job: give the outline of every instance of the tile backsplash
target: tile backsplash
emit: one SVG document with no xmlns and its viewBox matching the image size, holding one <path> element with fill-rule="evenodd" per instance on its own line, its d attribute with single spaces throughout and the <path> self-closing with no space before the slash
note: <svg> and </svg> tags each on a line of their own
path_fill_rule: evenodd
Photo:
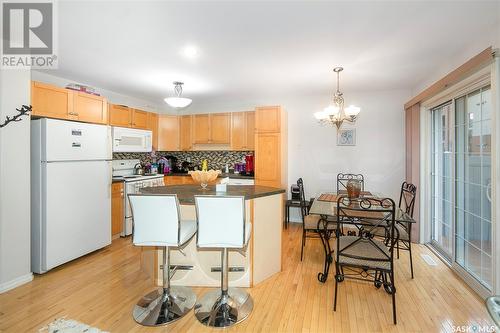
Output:
<svg viewBox="0 0 500 333">
<path fill-rule="evenodd" d="M 177 158 L 179 163 L 186 161 L 190 158 L 191 162 L 195 165 L 201 165 L 202 159 L 207 159 L 209 169 L 223 169 L 227 163 L 231 169 L 233 168 L 235 163 L 241 162 L 247 154 L 253 154 L 253 151 L 217 151 L 188 151 L 178 152 L 180 151 L 168 152 L 164 151 L 160 152 L 156 152 L 156 159 L 166 156 L 173 156 Z M 113 153 L 113 159 L 140 159 L 143 164 L 152 161 L 154 157 L 149 153 Z"/>
</svg>

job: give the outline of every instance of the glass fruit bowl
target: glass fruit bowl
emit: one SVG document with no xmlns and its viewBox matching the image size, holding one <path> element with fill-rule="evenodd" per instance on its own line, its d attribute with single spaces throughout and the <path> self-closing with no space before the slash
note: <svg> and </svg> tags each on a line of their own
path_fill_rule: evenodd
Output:
<svg viewBox="0 0 500 333">
<path fill-rule="evenodd" d="M 189 171 L 189 173 L 195 182 L 200 184 L 202 188 L 202 189 L 206 189 L 209 183 L 215 180 L 221 174 L 221 170 L 213 170 L 203 171 L 198 170 L 194 171 Z"/>
</svg>

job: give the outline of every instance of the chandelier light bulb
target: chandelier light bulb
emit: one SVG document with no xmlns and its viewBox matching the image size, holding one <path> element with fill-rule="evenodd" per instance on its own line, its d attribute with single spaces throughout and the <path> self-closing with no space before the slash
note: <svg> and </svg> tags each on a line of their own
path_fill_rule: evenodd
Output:
<svg viewBox="0 0 500 333">
<path fill-rule="evenodd" d="M 340 111 L 339 107 L 338 107 L 334 105 L 331 105 L 324 109 L 324 112 L 328 115 L 336 116 L 338 115 Z"/>
<path fill-rule="evenodd" d="M 328 114 L 324 111 L 319 111 L 314 113 L 314 117 L 318 120 L 322 120 L 328 118 Z"/>
<path fill-rule="evenodd" d="M 361 109 L 359 107 L 352 105 L 351 105 L 346 108 L 345 107 L 345 111 L 346 115 L 351 116 L 357 116 L 360 112 Z"/>
</svg>

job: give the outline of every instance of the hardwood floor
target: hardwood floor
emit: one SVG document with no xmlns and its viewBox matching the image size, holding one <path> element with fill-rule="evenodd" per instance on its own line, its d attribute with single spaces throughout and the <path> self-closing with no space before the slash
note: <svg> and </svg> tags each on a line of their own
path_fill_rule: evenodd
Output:
<svg viewBox="0 0 500 333">
<path fill-rule="evenodd" d="M 339 298 L 337 312 L 333 312 L 334 281 L 332 273 L 325 284 L 318 283 L 316 276 L 322 267 L 322 248 L 319 240 L 308 238 L 303 262 L 300 262 L 300 226 L 292 224 L 283 234 L 283 271 L 250 290 L 254 303 L 254 310 L 248 319 L 227 331 L 236 332 L 401 332 L 453 332 L 453 325 L 492 325 L 482 300 L 477 296 L 456 276 L 424 246 L 414 246 L 415 280 L 410 278 L 407 252 L 403 251 L 396 267 L 396 295 L 398 322 L 396 326 L 392 324 L 390 296 L 381 289 L 376 289 L 372 284 L 347 280 L 339 285 Z M 63 317 L 74 319 L 110 332 L 206 332 L 210 330 L 197 322 L 192 312 L 184 318 L 171 325 L 158 328 L 141 327 L 134 322 L 131 315 L 132 307 L 139 298 L 153 288 L 151 281 L 140 271 L 139 262 L 140 250 L 132 245 L 130 239 L 117 239 L 109 247 L 69 263 L 42 276 L 36 276 L 33 282 L 0 295 L 0 332 L 35 332 L 56 318 Z M 438 266 L 428 266 L 421 257 L 424 252 L 436 260 Z M 201 295 L 208 288 L 195 288 L 196 294 Z"/>
</svg>

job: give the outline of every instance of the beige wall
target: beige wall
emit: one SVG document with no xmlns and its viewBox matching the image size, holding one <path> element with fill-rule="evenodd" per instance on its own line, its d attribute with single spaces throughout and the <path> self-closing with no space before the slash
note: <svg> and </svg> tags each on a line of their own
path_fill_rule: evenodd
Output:
<svg viewBox="0 0 500 333">
<path fill-rule="evenodd" d="M 320 191 L 333 191 L 337 173 L 344 171 L 359 172 L 365 174 L 367 189 L 384 193 L 396 199 L 398 198 L 400 186 L 405 177 L 404 103 L 410 98 L 410 90 L 392 90 L 394 91 L 344 92 L 346 103 L 360 106 L 362 110 L 355 126 L 357 133 L 357 146 L 336 146 L 336 129 L 331 127 L 321 127 L 312 114 L 322 109 L 331 103 L 331 95 L 308 95 L 266 98 L 253 101 L 228 101 L 210 105 L 197 106 L 190 109 L 188 113 L 218 112 L 252 110 L 256 105 L 281 105 L 286 110 L 288 118 L 288 188 L 301 176 L 304 180 L 306 196 L 314 196 Z M 291 220 L 299 221 L 298 211 L 294 210 L 291 214 Z"/>
</svg>

